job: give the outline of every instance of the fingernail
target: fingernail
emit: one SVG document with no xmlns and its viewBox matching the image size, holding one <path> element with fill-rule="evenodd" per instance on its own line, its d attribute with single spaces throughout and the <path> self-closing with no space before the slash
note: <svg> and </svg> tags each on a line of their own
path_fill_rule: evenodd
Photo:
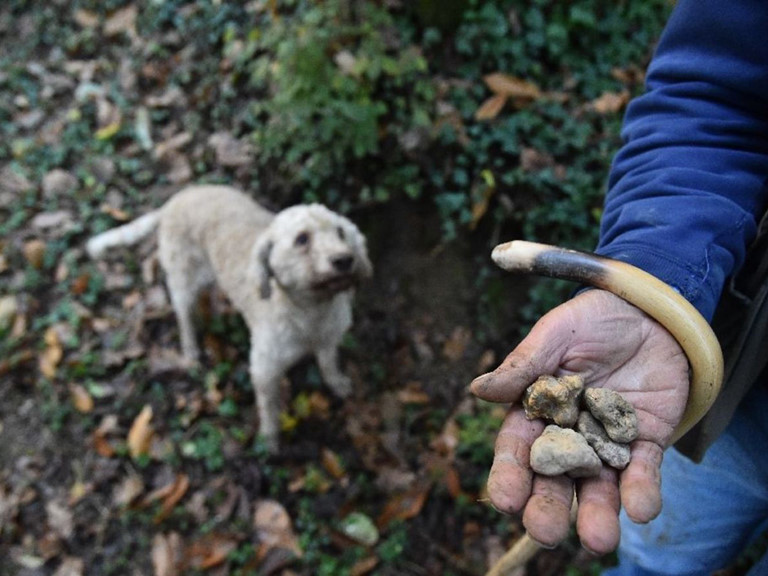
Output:
<svg viewBox="0 0 768 576">
<path fill-rule="evenodd" d="M 470 391 L 474 394 L 478 394 L 478 388 L 482 387 L 487 381 L 491 375 L 491 373 L 487 373 L 477 377 L 470 383 L 469 387 Z"/>
<path fill-rule="evenodd" d="M 502 510 L 497 507 L 489 500 L 488 502 L 494 511 L 495 511 L 502 515 L 508 517 L 513 515 L 509 512 Z"/>
</svg>

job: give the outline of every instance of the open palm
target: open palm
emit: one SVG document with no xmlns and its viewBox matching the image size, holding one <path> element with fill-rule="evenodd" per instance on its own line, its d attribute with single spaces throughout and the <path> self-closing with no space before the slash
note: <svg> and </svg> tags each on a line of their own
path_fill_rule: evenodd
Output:
<svg viewBox="0 0 768 576">
<path fill-rule="evenodd" d="M 631 445 L 631 462 L 621 473 L 605 465 L 599 476 L 578 481 L 576 487 L 579 504 L 577 529 L 584 547 L 600 554 L 609 552 L 617 546 L 619 538 L 618 514 L 621 503 L 632 520 L 643 523 L 652 520 L 660 511 L 660 468 L 663 451 L 684 411 L 689 383 L 687 359 L 674 338 L 660 325 L 638 309 L 610 293 L 599 290 L 589 290 L 553 310 L 539 320 L 530 333 L 497 369 L 474 380 L 471 389 L 476 396 L 489 401 L 514 403 L 497 437 L 494 461 L 488 481 L 489 496 L 496 509 L 510 513 L 524 510 L 523 522 L 531 537 L 546 546 L 554 546 L 567 536 L 574 483 L 566 476 L 548 477 L 534 474 L 529 465 L 530 446 L 543 429 L 543 422 L 526 420 L 519 403 L 524 390 L 541 375 L 580 374 L 588 387 L 606 387 L 621 393 L 637 410 L 639 437 Z"/>
</svg>

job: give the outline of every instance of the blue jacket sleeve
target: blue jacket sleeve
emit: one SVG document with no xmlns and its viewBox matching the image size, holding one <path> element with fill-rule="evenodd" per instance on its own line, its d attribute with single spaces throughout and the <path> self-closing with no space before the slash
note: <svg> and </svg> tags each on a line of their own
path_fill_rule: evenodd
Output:
<svg viewBox="0 0 768 576">
<path fill-rule="evenodd" d="M 768 199 L 768 3 L 764 0 L 680 0 L 675 8 L 648 69 L 645 94 L 634 100 L 628 108 L 622 133 L 624 144 L 614 160 L 608 183 L 598 253 L 636 265 L 670 284 L 689 300 L 710 320 L 726 280 L 743 262 L 746 250 L 756 233 L 756 226 Z"/>
</svg>

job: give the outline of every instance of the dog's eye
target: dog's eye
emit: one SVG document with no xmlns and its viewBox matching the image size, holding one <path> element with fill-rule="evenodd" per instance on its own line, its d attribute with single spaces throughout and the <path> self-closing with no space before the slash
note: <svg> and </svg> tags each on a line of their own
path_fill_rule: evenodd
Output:
<svg viewBox="0 0 768 576">
<path fill-rule="evenodd" d="M 343 240 L 345 239 L 345 233 L 343 229 L 344 228 L 338 227 L 337 229 L 337 233 L 340 239 Z"/>
<path fill-rule="evenodd" d="M 309 233 L 305 232 L 300 232 L 296 237 L 294 241 L 295 246 L 305 246 L 309 243 L 310 237 Z"/>
</svg>

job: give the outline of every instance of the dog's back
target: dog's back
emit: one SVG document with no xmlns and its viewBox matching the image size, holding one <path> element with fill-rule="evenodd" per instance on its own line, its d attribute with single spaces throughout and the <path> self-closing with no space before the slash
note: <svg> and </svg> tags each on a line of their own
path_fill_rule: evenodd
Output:
<svg viewBox="0 0 768 576">
<path fill-rule="evenodd" d="M 172 197 L 164 207 L 158 231 L 159 256 L 163 267 L 167 270 L 177 265 L 180 257 L 195 260 L 191 265 L 208 266 L 222 289 L 228 294 L 238 308 L 242 304 L 237 296 L 248 285 L 254 282 L 247 277 L 252 249 L 258 237 L 274 218 L 274 214 L 260 206 L 244 193 L 226 186 L 196 186 L 187 189 Z"/>
<path fill-rule="evenodd" d="M 247 195 L 231 187 L 222 185 L 200 185 L 189 187 L 174 195 L 163 207 L 162 227 L 176 230 L 180 233 L 189 236 L 191 240 L 206 245 L 216 236 L 215 242 L 219 241 L 218 236 L 223 234 L 228 237 L 246 234 L 252 239 L 272 221 L 274 214 L 260 206 Z"/>
</svg>

